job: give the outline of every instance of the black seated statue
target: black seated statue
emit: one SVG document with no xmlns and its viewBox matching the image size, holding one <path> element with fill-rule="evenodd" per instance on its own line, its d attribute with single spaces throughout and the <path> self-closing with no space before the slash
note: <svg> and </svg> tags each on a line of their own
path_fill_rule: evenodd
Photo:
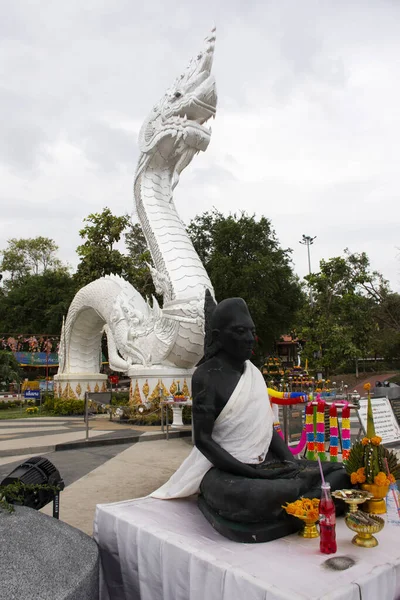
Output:
<svg viewBox="0 0 400 600">
<path fill-rule="evenodd" d="M 263 377 L 250 360 L 255 342 L 255 327 L 245 302 L 238 297 L 221 301 L 211 315 L 211 341 L 206 348 L 205 357 L 194 373 L 192 384 L 195 445 L 203 457 L 196 459 L 206 463 L 200 485 L 199 507 L 205 516 L 220 533 L 233 540 L 247 542 L 264 542 L 284 536 L 299 529 L 301 522 L 285 512 L 282 505 L 302 497 L 320 497 L 321 483 L 318 465 L 315 461 L 296 460 L 283 440 L 273 427 L 273 415 Z M 343 466 L 338 463 L 323 463 L 324 477 L 331 485 L 332 490 L 349 487 L 350 482 Z"/>
</svg>

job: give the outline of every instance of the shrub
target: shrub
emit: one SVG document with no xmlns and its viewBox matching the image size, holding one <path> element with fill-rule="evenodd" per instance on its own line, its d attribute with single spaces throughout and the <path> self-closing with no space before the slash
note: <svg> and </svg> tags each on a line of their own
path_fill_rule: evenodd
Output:
<svg viewBox="0 0 400 600">
<path fill-rule="evenodd" d="M 31 414 L 37 413 L 39 410 L 40 409 L 36 406 L 32 406 L 34 407 L 29 407 L 25 409 L 26 413 Z"/>
<path fill-rule="evenodd" d="M 114 406 L 124 406 L 128 405 L 129 401 L 129 392 L 117 392 L 112 394 L 112 398 L 111 403 Z"/>
<path fill-rule="evenodd" d="M 20 407 L 22 402 L 18 400 L 13 400 L 15 401 L 4 401 L 0 402 L 0 410 L 6 410 L 12 408 Z"/>
<path fill-rule="evenodd" d="M 54 409 L 55 401 L 55 400 L 53 396 L 47 396 L 43 404 L 44 409 L 49 412 L 54 412 L 55 408 Z"/>
<path fill-rule="evenodd" d="M 84 415 L 84 400 L 68 399 L 70 400 L 58 399 L 54 399 L 54 413 L 60 415 L 64 416 L 69 415 Z"/>
<path fill-rule="evenodd" d="M 129 424 L 144 426 L 144 425 L 149 426 L 157 426 L 161 424 L 160 414 L 154 413 L 152 414 L 144 415 L 140 416 L 140 414 L 128 420 Z"/>
</svg>

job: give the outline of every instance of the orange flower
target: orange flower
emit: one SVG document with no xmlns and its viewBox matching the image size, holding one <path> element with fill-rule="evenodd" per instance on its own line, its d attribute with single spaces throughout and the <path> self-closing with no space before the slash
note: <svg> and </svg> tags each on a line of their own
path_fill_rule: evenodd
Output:
<svg viewBox="0 0 400 600">
<path fill-rule="evenodd" d="M 395 477 L 391 474 L 389 474 L 388 479 L 390 483 L 395 483 L 396 481 Z"/>
<path fill-rule="evenodd" d="M 379 472 L 374 478 L 374 483 L 378 486 L 385 486 L 389 484 L 389 481 L 385 473 L 383 472 Z"/>
<path fill-rule="evenodd" d="M 376 446 L 380 445 L 381 441 L 382 443 L 382 438 L 378 436 L 373 436 L 371 439 L 372 444 Z"/>
<path fill-rule="evenodd" d="M 357 470 L 358 482 L 360 483 L 364 483 L 366 480 L 365 472 L 365 468 L 363 467 L 362 467 Z"/>
<path fill-rule="evenodd" d="M 363 446 L 367 445 L 370 441 L 370 439 L 366 437 L 364 437 L 361 442 Z"/>
<path fill-rule="evenodd" d="M 317 520 L 319 516 L 319 512 L 318 509 L 313 509 L 308 511 L 307 517 L 312 520 Z"/>
<path fill-rule="evenodd" d="M 351 479 L 351 483 L 354 485 L 358 483 L 358 476 L 357 472 L 352 472 L 350 477 Z"/>
<path fill-rule="evenodd" d="M 363 385 L 364 390 L 369 391 L 370 391 L 371 387 L 371 384 L 369 383 L 367 383 Z"/>
</svg>

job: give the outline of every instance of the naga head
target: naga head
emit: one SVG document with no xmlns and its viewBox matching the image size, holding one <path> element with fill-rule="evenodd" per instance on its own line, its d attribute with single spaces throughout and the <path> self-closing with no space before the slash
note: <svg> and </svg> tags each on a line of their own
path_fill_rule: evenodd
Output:
<svg viewBox="0 0 400 600">
<path fill-rule="evenodd" d="M 190 161 L 196 152 L 206 150 L 211 136 L 211 131 L 205 124 L 208 119 L 215 116 L 217 100 L 216 86 L 214 77 L 211 73 L 215 42 L 215 28 L 205 40 L 205 48 L 189 65 L 185 72 L 179 77 L 146 119 L 139 133 L 139 148 L 144 156 L 154 155 L 158 149 L 163 158 L 172 161 L 175 174 L 179 174 Z"/>
</svg>

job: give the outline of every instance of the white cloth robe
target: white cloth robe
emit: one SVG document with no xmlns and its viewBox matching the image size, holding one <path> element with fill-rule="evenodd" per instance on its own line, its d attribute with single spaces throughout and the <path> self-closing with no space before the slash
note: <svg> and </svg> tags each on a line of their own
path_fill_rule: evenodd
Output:
<svg viewBox="0 0 400 600">
<path fill-rule="evenodd" d="M 224 449 L 242 463 L 251 464 L 258 464 L 264 460 L 269 448 L 272 437 L 274 419 L 265 382 L 261 373 L 250 361 L 246 361 L 243 373 L 230 398 L 215 422 L 212 434 L 212 438 Z M 150 495 L 155 498 L 168 499 L 188 497 L 199 492 L 200 483 L 207 472 L 213 465 L 195 446 L 189 455 L 178 469 L 166 483 Z"/>
</svg>

